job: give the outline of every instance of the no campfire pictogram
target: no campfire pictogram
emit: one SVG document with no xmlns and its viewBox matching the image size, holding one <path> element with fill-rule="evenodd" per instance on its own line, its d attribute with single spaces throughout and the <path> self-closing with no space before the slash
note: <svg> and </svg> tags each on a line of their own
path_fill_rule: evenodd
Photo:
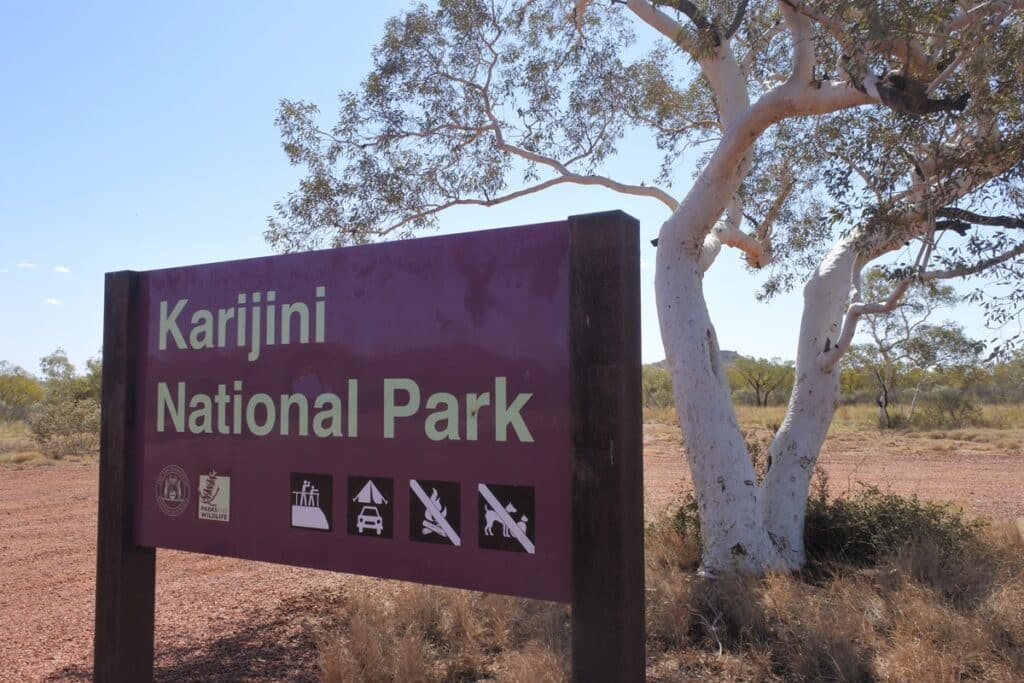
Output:
<svg viewBox="0 0 1024 683">
<path fill-rule="evenodd" d="M 419 480 L 410 480 L 410 489 L 414 495 L 410 500 L 410 523 L 409 532 L 411 540 L 460 546 L 462 541 L 460 535 L 460 488 L 458 483 L 450 482 Z"/>
<path fill-rule="evenodd" d="M 479 533 L 478 540 L 481 548 L 516 551 L 535 554 L 534 487 L 487 484 L 478 484 L 479 500 Z"/>
</svg>

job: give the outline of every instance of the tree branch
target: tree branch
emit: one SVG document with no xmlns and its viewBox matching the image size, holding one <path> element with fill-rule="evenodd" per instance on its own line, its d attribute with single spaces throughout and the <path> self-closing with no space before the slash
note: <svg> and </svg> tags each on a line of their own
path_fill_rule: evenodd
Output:
<svg viewBox="0 0 1024 683">
<path fill-rule="evenodd" d="M 819 365 L 823 371 L 830 372 L 849 348 L 856 331 L 858 321 L 865 315 L 888 313 L 894 310 L 900 303 L 905 293 L 916 278 L 907 278 L 898 282 L 890 295 L 884 302 L 864 303 L 853 303 L 848 307 L 843 323 L 841 333 L 834 346 L 823 352 L 819 358 Z"/>
<path fill-rule="evenodd" d="M 748 4 L 748 0 L 741 0 L 738 6 L 733 19 L 730 23 L 725 32 L 724 35 L 725 40 L 730 40 L 738 30 L 746 13 Z"/>
<path fill-rule="evenodd" d="M 779 18 L 767 31 L 751 40 L 747 52 L 741 59 L 739 63 L 743 73 L 745 76 L 749 75 L 750 71 L 753 66 L 754 60 L 761 53 L 762 49 L 768 45 L 774 37 L 784 30 L 784 22 Z"/>
<path fill-rule="evenodd" d="M 926 95 L 931 95 L 940 85 L 952 75 L 968 55 L 972 54 L 976 49 L 999 25 L 1010 10 L 1006 9 L 999 13 L 995 20 L 975 39 L 970 47 L 962 46 L 953 61 L 942 70 L 929 84 L 926 91 Z"/>
<path fill-rule="evenodd" d="M 397 222 L 378 231 L 378 235 L 386 235 L 408 224 L 428 217 L 457 206 L 480 206 L 489 207 L 505 203 L 558 185 L 573 184 L 588 186 L 602 186 L 626 194 L 649 197 L 660 200 L 673 210 L 677 207 L 678 203 L 668 195 L 655 188 L 625 184 L 602 176 L 569 174 L 549 179 L 538 184 L 496 197 L 483 199 L 467 198 L 452 199 L 443 203 L 430 206 L 424 210 L 408 215 Z"/>
<path fill-rule="evenodd" d="M 963 209 L 951 207 L 940 209 L 935 214 L 940 217 L 946 218 L 964 223 L 969 226 L 975 224 L 1001 227 L 1015 229 L 1024 229 L 1024 217 L 1002 216 L 987 216 Z"/>
<path fill-rule="evenodd" d="M 758 241 L 769 254 L 771 250 L 771 236 L 774 223 L 780 214 L 785 203 L 795 187 L 795 179 L 787 170 L 783 181 L 783 185 L 764 218 L 756 227 L 755 232 Z M 767 265 L 767 261 L 759 261 L 755 263 L 751 261 L 750 266 L 757 268 Z"/>
<path fill-rule="evenodd" d="M 921 281 L 930 281 L 970 276 L 992 267 L 1006 262 L 1024 253 L 1024 242 L 1016 247 L 996 256 L 977 262 L 977 263 L 939 271 L 928 271 L 920 275 Z"/>
<path fill-rule="evenodd" d="M 716 28 L 696 5 L 688 0 L 652 0 L 655 5 L 667 6 L 677 10 L 686 15 L 693 23 L 699 31 L 710 31 L 716 47 L 721 44 L 721 37 L 718 33 Z"/>
<path fill-rule="evenodd" d="M 983 2 L 970 9 L 955 16 L 943 27 L 939 30 L 940 36 L 947 37 L 972 24 L 979 19 L 998 13 L 1024 9 L 1024 1 L 1020 0 L 1013 1 L 995 0 L 988 2 Z"/>
<path fill-rule="evenodd" d="M 684 27 L 647 0 L 627 0 L 626 5 L 636 16 L 660 33 L 671 40 L 676 45 L 691 55 L 695 54 L 696 46 L 690 35 L 688 35 Z"/>
<path fill-rule="evenodd" d="M 557 185 L 573 182 L 565 177 L 556 177 L 528 188 L 521 189 L 498 197 L 483 199 L 470 199 L 466 198 L 452 199 L 443 203 L 429 206 L 420 211 L 408 215 L 397 222 L 378 231 L 378 235 L 386 235 L 408 224 L 442 212 L 448 209 L 458 206 L 480 206 L 489 207 L 508 202 L 530 194 L 536 193 Z"/>
<path fill-rule="evenodd" d="M 648 126 L 661 134 L 677 136 L 696 129 L 702 129 L 717 128 L 720 122 L 713 120 L 700 120 L 691 122 L 683 125 L 670 127 L 651 117 L 642 114 L 635 110 L 629 112 L 629 116 L 635 120 Z"/>
<path fill-rule="evenodd" d="M 789 0 L 779 0 L 779 6 L 791 37 L 794 68 L 789 80 L 808 84 L 814 77 L 815 51 L 813 29 L 808 18 L 794 9 Z"/>
</svg>

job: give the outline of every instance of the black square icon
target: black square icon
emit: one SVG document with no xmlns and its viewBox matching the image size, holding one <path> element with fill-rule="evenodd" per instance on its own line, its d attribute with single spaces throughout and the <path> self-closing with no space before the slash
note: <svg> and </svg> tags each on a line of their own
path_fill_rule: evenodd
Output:
<svg viewBox="0 0 1024 683">
<path fill-rule="evenodd" d="M 349 534 L 353 535 L 378 538 L 393 538 L 393 478 L 350 476 L 348 480 L 348 512 L 347 529 Z"/>
<path fill-rule="evenodd" d="M 478 543 L 481 548 L 531 553 L 535 555 L 535 544 L 534 487 L 490 484 L 479 484 L 478 529 Z"/>
<path fill-rule="evenodd" d="M 329 531 L 333 528 L 332 475 L 326 474 L 294 473 L 290 474 L 290 527 Z"/>
<path fill-rule="evenodd" d="M 410 480 L 409 531 L 410 540 L 430 543 L 461 546 L 460 485 L 456 482 L 433 481 L 422 480 Z"/>
</svg>

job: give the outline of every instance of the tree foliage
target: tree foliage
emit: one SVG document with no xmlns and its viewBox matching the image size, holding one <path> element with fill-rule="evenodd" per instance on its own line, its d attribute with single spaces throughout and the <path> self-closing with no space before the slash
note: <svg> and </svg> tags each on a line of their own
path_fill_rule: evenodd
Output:
<svg viewBox="0 0 1024 683">
<path fill-rule="evenodd" d="M 100 383 L 102 372 L 101 359 L 90 359 L 87 363 L 87 372 L 80 376 L 63 349 L 59 348 L 39 361 L 45 381 L 45 394 L 43 400 L 34 407 L 28 417 L 30 429 L 41 452 L 49 457 L 57 459 L 70 455 L 93 454 L 98 451 L 101 412 L 100 399 Z"/>
<path fill-rule="evenodd" d="M 890 412 L 890 406 L 900 402 L 899 392 L 913 375 L 917 374 L 919 391 L 928 372 L 960 365 L 975 365 L 985 345 L 967 337 L 959 324 L 947 321 L 941 325 L 929 324 L 930 317 L 941 307 L 955 304 L 960 299 L 952 287 L 933 282 L 912 285 L 897 307 L 890 311 L 868 317 L 863 328 L 869 342 L 853 346 L 845 359 L 847 366 L 870 374 L 875 384 L 880 426 L 888 428 L 901 424 Z M 865 295 L 872 300 L 882 299 L 893 284 L 883 270 L 875 269 L 866 274 L 863 285 Z M 908 419 L 914 414 L 912 407 Z"/>
<path fill-rule="evenodd" d="M 783 362 L 777 359 L 771 360 L 760 358 L 749 358 L 740 356 L 730 366 L 728 371 L 735 397 L 737 388 L 746 387 L 753 395 L 756 406 L 767 406 L 773 394 L 777 396 L 784 396 L 791 389 L 794 378 L 794 371 L 792 363 Z"/>
<path fill-rule="evenodd" d="M 0 420 L 12 421 L 26 419 L 32 406 L 39 402 L 44 396 L 43 388 L 36 378 L 22 368 L 5 361 L 0 361 Z"/>
<path fill-rule="evenodd" d="M 604 13 L 601 31 L 582 44 L 564 2 L 460 2 L 444 0 L 434 9 L 420 3 L 387 23 L 384 36 L 373 53 L 374 68 L 357 92 L 341 93 L 338 122 L 327 130 L 320 127 L 316 105 L 284 99 L 277 119 L 290 162 L 306 166 L 308 173 L 297 191 L 278 204 L 266 235 L 273 246 L 287 250 L 327 244 L 355 244 L 386 235 L 400 236 L 435 225 L 439 211 L 455 205 L 494 205 L 522 195 L 510 185 L 550 186 L 571 182 L 600 182 L 593 170 L 617 150 L 626 122 L 622 109 L 607 96 L 624 88 L 628 71 L 621 55 L 634 38 L 621 13 Z M 632 190 L 649 193 L 637 184 Z"/>
<path fill-rule="evenodd" d="M 419 4 L 389 21 L 373 55 L 373 69 L 357 90 L 341 93 L 336 124 L 323 126 L 318 105 L 300 100 L 282 100 L 277 119 L 288 160 L 308 170 L 298 189 L 277 204 L 265 235 L 273 246 L 284 251 L 358 243 L 434 227 L 441 210 L 458 205 L 494 205 L 563 183 L 596 185 L 657 200 L 674 210 L 682 160 L 693 151 L 703 160 L 721 138 L 722 104 L 701 61 L 727 44 L 748 85 L 744 98 L 769 95 L 794 64 L 784 20 L 788 11 L 810 20 L 814 42 L 808 79 L 820 86 L 839 83 L 862 91 L 871 108 L 845 106 L 818 116 L 785 115 L 762 135 L 728 220 L 748 224 L 747 259 L 764 273 L 762 297 L 792 288 L 815 268 L 838 233 L 856 226 L 865 261 L 897 251 L 890 274 L 921 277 L 931 264 L 930 280 L 955 275 L 992 280 L 971 295 L 996 324 L 1008 321 L 1020 311 L 1017 287 L 1024 194 L 1021 188 L 1024 84 L 1020 58 L 1024 37 L 1017 2 L 987 2 L 969 10 L 951 2 L 919 1 L 884 5 L 863 0 L 834 7 L 806 2 L 679 3 L 668 0 L 615 3 L 558 0 L 442 2 Z M 613 178 L 604 171 L 627 135 L 648 134 L 663 156 L 631 178 Z M 638 17 L 672 41 L 637 40 L 634 28 Z"/>
<path fill-rule="evenodd" d="M 307 171 L 298 188 L 276 206 L 265 236 L 279 250 L 359 243 L 434 226 L 441 210 L 462 205 L 492 206 L 561 184 L 593 185 L 657 200 L 671 212 L 658 237 L 654 284 L 676 408 L 702 517 L 706 571 L 765 571 L 781 562 L 793 569 L 805 562 L 802 528 L 809 478 L 839 397 L 839 363 L 850 350 L 861 323 L 897 311 L 910 290 L 957 278 L 985 281 L 970 295 L 996 326 L 1012 321 L 1021 313 L 1024 235 L 1024 2 L 992 0 L 975 5 L 931 0 L 831 3 L 790 0 L 627 0 L 609 3 L 592 0 L 440 0 L 415 6 L 389 21 L 373 56 L 375 66 L 356 91 L 341 93 L 337 123 L 323 126 L 316 105 L 298 100 L 282 100 L 278 121 L 288 159 Z M 771 467 L 758 478 L 737 427 L 716 335 L 706 303 L 703 275 L 725 248 L 737 249 L 760 278 L 763 299 L 804 282 L 805 304 L 797 341 L 796 374 L 788 411 L 768 450 Z M 616 178 L 610 161 L 622 147 L 645 134 L 659 150 L 649 166 Z M 875 263 L 885 270 L 885 287 L 873 293 L 861 275 Z M 686 160 L 696 162 L 695 178 L 682 171 Z"/>
</svg>

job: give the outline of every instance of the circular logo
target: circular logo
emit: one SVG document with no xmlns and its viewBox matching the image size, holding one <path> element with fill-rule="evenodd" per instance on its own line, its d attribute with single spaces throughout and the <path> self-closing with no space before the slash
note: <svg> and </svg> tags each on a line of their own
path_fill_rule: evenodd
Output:
<svg viewBox="0 0 1024 683">
<path fill-rule="evenodd" d="M 184 470 L 176 465 L 168 465 L 161 470 L 156 481 L 156 495 L 158 506 L 165 515 L 172 517 L 178 516 L 185 510 L 190 498 L 190 486 L 188 478 Z"/>
</svg>

